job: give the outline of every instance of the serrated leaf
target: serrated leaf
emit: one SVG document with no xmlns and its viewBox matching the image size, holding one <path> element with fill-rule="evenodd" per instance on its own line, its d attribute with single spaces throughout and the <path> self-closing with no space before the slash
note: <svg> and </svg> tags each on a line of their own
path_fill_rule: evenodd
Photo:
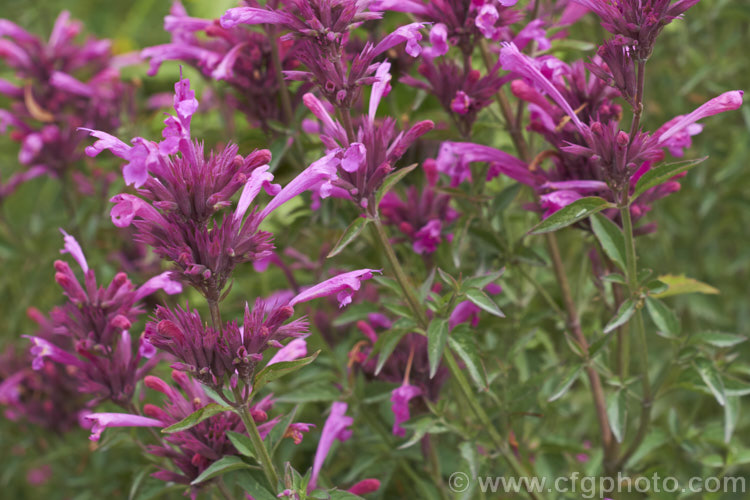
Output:
<svg viewBox="0 0 750 500">
<path fill-rule="evenodd" d="M 457 354 L 464 363 L 471 377 L 474 381 L 481 389 L 485 390 L 488 386 L 485 370 L 480 358 L 478 349 L 473 335 L 467 332 L 457 329 L 448 338 L 448 343 L 452 351 Z"/>
<path fill-rule="evenodd" d="M 711 361 L 705 358 L 698 358 L 694 360 L 693 365 L 697 372 L 700 376 L 704 383 L 713 394 L 717 401 L 722 406 L 724 406 L 726 402 L 726 397 L 725 390 L 721 376 Z"/>
<path fill-rule="evenodd" d="M 677 336 L 680 332 L 680 324 L 678 318 L 670 308 L 660 301 L 651 297 L 646 297 L 645 301 L 647 310 L 650 316 L 660 333 L 665 334 L 668 336 Z"/>
<path fill-rule="evenodd" d="M 379 336 L 373 348 L 373 353 L 377 353 L 378 357 L 374 373 L 377 376 L 380 372 L 393 351 L 401 339 L 408 332 L 405 330 L 396 330 L 392 329 Z"/>
<path fill-rule="evenodd" d="M 740 335 L 714 331 L 709 331 L 707 332 L 702 332 L 694 336 L 693 339 L 699 342 L 715 346 L 721 348 L 730 348 L 743 342 L 747 341 L 747 337 Z"/>
<path fill-rule="evenodd" d="M 578 377 L 581 372 L 583 368 L 581 365 L 577 365 L 568 370 L 565 376 L 557 387 L 553 392 L 553 394 L 546 400 L 549 402 L 553 402 L 565 395 L 572 386 Z"/>
<path fill-rule="evenodd" d="M 253 444 L 251 440 L 248 436 L 232 431 L 227 431 L 226 434 L 229 439 L 240 454 L 250 458 L 256 459 Z"/>
<path fill-rule="evenodd" d="M 449 325 L 447 320 L 443 319 L 433 319 L 429 325 L 427 331 L 428 350 L 429 370 L 430 370 L 429 377 L 432 379 L 435 375 L 439 366 L 448 337 L 449 331 Z"/>
<path fill-rule="evenodd" d="M 206 469 L 194 480 L 190 484 L 194 486 L 203 482 L 231 471 L 250 468 L 251 467 L 239 457 L 232 455 L 228 456 L 225 456 L 212 464 Z"/>
<path fill-rule="evenodd" d="M 556 231 L 586 218 L 607 208 L 616 208 L 613 204 L 599 197 L 588 197 L 579 199 L 555 212 L 542 221 L 529 231 L 530 234 L 541 234 Z"/>
<path fill-rule="evenodd" d="M 667 181 L 676 175 L 688 171 L 706 160 L 706 157 L 695 160 L 690 160 L 658 166 L 651 169 L 641 176 L 636 185 L 631 199 L 636 200 L 642 194 L 649 189 Z"/>
<path fill-rule="evenodd" d="M 726 396 L 743 396 L 750 395 L 750 383 L 737 379 L 733 377 L 723 376 L 723 382 Z"/>
<path fill-rule="evenodd" d="M 658 277 L 658 280 L 668 285 L 668 289 L 661 293 L 653 294 L 653 297 L 660 298 L 677 295 L 693 293 L 714 294 L 720 294 L 719 290 L 707 284 L 683 275 L 664 275 Z"/>
<path fill-rule="evenodd" d="M 352 242 L 357 238 L 370 221 L 367 217 L 358 217 L 348 226 L 333 248 L 326 257 L 331 258 L 337 255 L 341 252 Z"/>
<path fill-rule="evenodd" d="M 162 433 L 173 433 L 183 431 L 191 428 L 201 422 L 211 417 L 227 411 L 235 411 L 232 407 L 215 403 L 210 403 L 205 406 L 197 410 L 180 421 L 166 428 L 162 429 Z"/>
<path fill-rule="evenodd" d="M 469 301 L 476 305 L 485 311 L 496 316 L 503 318 L 505 317 L 504 313 L 500 309 L 494 301 L 485 293 L 481 290 L 474 288 L 466 291 L 465 294 Z"/>
<path fill-rule="evenodd" d="M 615 393 L 611 394 L 608 398 L 607 406 L 606 410 L 612 433 L 618 443 L 622 443 L 624 438 L 627 422 L 627 414 L 626 395 L 625 390 L 620 390 Z"/>
<path fill-rule="evenodd" d="M 603 330 L 605 334 L 614 330 L 628 321 L 632 317 L 635 312 L 635 302 L 631 299 L 626 299 L 620 306 L 614 316 L 607 324 Z"/>
<path fill-rule="evenodd" d="M 626 261 L 625 238 L 620 228 L 608 218 L 600 214 L 594 214 L 591 218 L 592 229 L 606 255 L 624 271 L 626 268 Z"/>
<path fill-rule="evenodd" d="M 419 164 L 416 163 L 399 169 L 385 177 L 381 186 L 376 193 L 376 206 L 379 206 L 385 194 L 389 191 L 408 174 L 416 168 Z"/>
<path fill-rule="evenodd" d="M 310 356 L 290 361 L 283 361 L 267 366 L 255 375 L 253 383 L 253 391 L 256 392 L 268 383 L 281 377 L 298 370 L 314 361 L 321 351 L 318 351 Z"/>
</svg>

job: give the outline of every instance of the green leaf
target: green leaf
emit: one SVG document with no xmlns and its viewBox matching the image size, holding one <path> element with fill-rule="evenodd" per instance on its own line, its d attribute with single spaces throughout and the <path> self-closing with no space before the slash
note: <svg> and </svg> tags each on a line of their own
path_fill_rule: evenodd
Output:
<svg viewBox="0 0 750 500">
<path fill-rule="evenodd" d="M 500 309 L 494 301 L 485 293 L 481 290 L 474 288 L 466 291 L 465 294 L 468 299 L 473 303 L 485 311 L 496 316 L 503 318 L 505 317 L 504 313 Z"/>
<path fill-rule="evenodd" d="M 267 366 L 255 375 L 253 383 L 253 391 L 256 392 L 268 383 L 281 377 L 298 370 L 303 367 L 309 364 L 316 359 L 320 351 L 318 351 L 310 356 L 291 361 L 283 361 Z"/>
<path fill-rule="evenodd" d="M 429 368 L 430 370 L 429 377 L 434 378 L 441 360 L 448 337 L 449 331 L 448 321 L 444 319 L 433 319 L 429 325 L 427 331 Z"/>
<path fill-rule="evenodd" d="M 625 323 L 632 317 L 635 312 L 635 302 L 631 299 L 626 299 L 620 306 L 616 314 L 607 324 L 603 330 L 604 333 L 609 333 Z"/>
<path fill-rule="evenodd" d="M 729 348 L 746 341 L 747 337 L 740 335 L 715 331 L 697 333 L 693 338 L 699 342 L 722 348 Z"/>
<path fill-rule="evenodd" d="M 226 434 L 229 439 L 235 447 L 240 454 L 247 457 L 255 459 L 255 454 L 253 444 L 251 440 L 248 436 L 232 431 L 227 431 Z"/>
<path fill-rule="evenodd" d="M 740 408 L 740 398 L 735 396 L 736 397 L 729 396 L 726 400 L 726 404 L 724 407 L 724 439 L 725 443 L 729 443 L 736 427 L 739 418 Z"/>
<path fill-rule="evenodd" d="M 615 205 L 599 197 L 587 197 L 580 199 L 553 213 L 530 230 L 529 234 L 541 234 L 558 230 L 575 223 L 607 208 L 615 208 Z"/>
<path fill-rule="evenodd" d="M 605 281 L 625 285 L 627 285 L 627 281 L 625 277 L 618 273 L 611 273 L 601 277 L 602 280 Z"/>
<path fill-rule="evenodd" d="M 479 387 L 484 390 L 488 387 L 488 383 L 485 372 L 474 337 L 472 334 L 462 329 L 455 329 L 452 335 L 448 336 L 448 343 L 452 351 L 456 353 L 465 364 L 470 376 Z"/>
<path fill-rule="evenodd" d="M 665 292 L 670 288 L 667 284 L 657 279 L 658 280 L 653 280 L 647 283 L 646 287 L 648 290 L 650 295 L 655 295 L 660 294 Z"/>
<path fill-rule="evenodd" d="M 623 270 L 626 270 L 626 261 L 625 238 L 620 228 L 608 218 L 600 214 L 594 214 L 591 218 L 592 229 L 607 256 Z"/>
<path fill-rule="evenodd" d="M 173 433 L 183 431 L 191 428 L 204 420 L 221 413 L 228 411 L 235 411 L 232 407 L 215 403 L 210 403 L 205 406 L 197 410 L 180 421 L 166 428 L 162 429 L 162 433 Z"/>
<path fill-rule="evenodd" d="M 611 430 L 617 442 L 621 443 L 623 442 L 627 421 L 627 416 L 626 393 L 623 388 L 615 393 L 611 394 L 608 398 L 607 406 L 606 410 Z"/>
<path fill-rule="evenodd" d="M 726 397 L 725 390 L 721 376 L 711 361 L 705 358 L 697 358 L 692 364 L 705 384 L 713 394 L 717 401 L 722 406 L 724 406 L 726 402 Z"/>
<path fill-rule="evenodd" d="M 194 480 L 190 484 L 193 486 L 205 481 L 224 474 L 231 471 L 250 468 L 250 466 L 237 456 L 231 455 L 229 456 L 225 456 L 212 464 L 206 469 Z"/>
<path fill-rule="evenodd" d="M 468 289 L 476 289 L 483 290 L 486 286 L 500 278 L 505 272 L 505 268 L 503 268 L 498 271 L 493 272 L 485 275 L 469 278 L 463 281 L 461 285 L 461 291 L 465 293 Z"/>
<path fill-rule="evenodd" d="M 566 375 L 561 382 L 554 391 L 552 395 L 546 400 L 549 402 L 553 402 L 565 395 L 571 387 L 576 380 L 583 369 L 582 365 L 577 365 L 568 370 Z"/>
<path fill-rule="evenodd" d="M 289 412 L 273 427 L 264 440 L 264 444 L 272 458 L 274 455 L 276 450 L 283 439 L 285 434 L 292 423 L 297 413 L 298 407 L 295 407 Z"/>
<path fill-rule="evenodd" d="M 276 495 L 267 490 L 265 486 L 264 487 L 265 481 L 260 479 L 260 474 L 254 471 L 242 471 L 236 479 L 236 483 L 242 488 L 243 492 L 249 494 L 257 500 L 278 500 Z"/>
<path fill-rule="evenodd" d="M 381 186 L 376 193 L 376 206 L 379 206 L 382 199 L 385 195 L 390 190 L 408 174 L 416 168 L 419 164 L 415 163 L 413 164 L 399 169 L 385 177 Z"/>
<path fill-rule="evenodd" d="M 370 221 L 370 219 L 365 217 L 357 217 L 346 229 L 326 258 L 331 258 L 337 255 L 342 251 L 353 241 L 357 238 Z"/>
<path fill-rule="evenodd" d="M 725 393 L 728 397 L 733 396 L 743 396 L 750 395 L 750 383 L 737 379 L 733 377 L 724 376 L 723 379 Z"/>
<path fill-rule="evenodd" d="M 720 294 L 719 290 L 709 285 L 683 275 L 664 275 L 658 277 L 658 280 L 669 286 L 666 291 L 651 296 L 661 298 L 669 296 L 693 293 L 714 294 Z"/>
<path fill-rule="evenodd" d="M 635 200 L 646 191 L 651 188 L 667 181 L 676 175 L 689 170 L 705 161 L 708 158 L 706 157 L 695 160 L 689 160 L 663 165 L 653 168 L 644 174 L 638 181 L 633 194 L 630 200 Z"/>
<path fill-rule="evenodd" d="M 377 353 L 378 357 L 374 374 L 377 376 L 380 372 L 393 351 L 401 339 L 408 332 L 405 330 L 396 330 L 392 329 L 379 336 L 373 348 L 373 353 Z"/>
<path fill-rule="evenodd" d="M 330 500 L 365 500 L 359 496 L 344 490 L 332 490 L 328 492 L 330 496 Z"/>
<path fill-rule="evenodd" d="M 651 297 L 646 297 L 645 301 L 647 310 L 651 318 L 657 327 L 660 333 L 674 337 L 680 334 L 680 324 L 678 319 L 674 312 L 662 302 Z"/>
</svg>

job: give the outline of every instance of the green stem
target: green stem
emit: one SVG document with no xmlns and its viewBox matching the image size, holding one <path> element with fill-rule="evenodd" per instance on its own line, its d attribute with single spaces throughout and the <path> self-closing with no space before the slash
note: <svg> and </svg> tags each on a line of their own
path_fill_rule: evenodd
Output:
<svg viewBox="0 0 750 500">
<path fill-rule="evenodd" d="M 268 452 L 259 433 L 258 429 L 254 421 L 247 408 L 247 403 L 243 403 L 237 408 L 244 424 L 252 443 L 265 475 L 275 493 L 278 483 L 278 475 Z M 237 392 L 234 395 L 239 396 Z"/>
<path fill-rule="evenodd" d="M 618 462 L 618 469 L 624 465 L 641 444 L 647 433 L 650 422 L 650 416 L 652 404 L 652 395 L 648 371 L 649 367 L 647 338 L 641 308 L 637 307 L 634 320 L 629 323 L 636 334 L 639 346 L 641 359 L 642 395 L 640 422 L 635 438 Z M 625 240 L 627 279 L 632 300 L 636 300 L 639 292 L 635 243 L 632 221 L 627 196 L 620 210 Z"/>
</svg>

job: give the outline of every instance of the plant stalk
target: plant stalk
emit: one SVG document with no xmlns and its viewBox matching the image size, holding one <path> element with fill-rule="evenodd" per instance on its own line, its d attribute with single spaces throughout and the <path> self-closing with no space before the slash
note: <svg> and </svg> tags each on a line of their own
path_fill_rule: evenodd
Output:
<svg viewBox="0 0 750 500">
<path fill-rule="evenodd" d="M 275 492 L 278 482 L 278 475 L 268 452 L 259 433 L 258 429 L 254 421 L 247 408 L 247 403 L 243 403 L 237 408 L 244 424 L 252 443 L 265 475 L 268 481 Z M 236 391 L 235 396 L 240 396 Z"/>
</svg>

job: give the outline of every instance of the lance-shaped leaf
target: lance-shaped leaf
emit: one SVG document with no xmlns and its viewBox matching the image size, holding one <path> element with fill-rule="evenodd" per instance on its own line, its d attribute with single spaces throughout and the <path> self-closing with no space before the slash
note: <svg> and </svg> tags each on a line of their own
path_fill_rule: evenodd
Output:
<svg viewBox="0 0 750 500">
<path fill-rule="evenodd" d="M 626 258 L 625 241 L 624 236 L 620 228 L 608 218 L 600 214 L 594 214 L 591 218 L 592 228 L 604 251 L 609 258 L 619 266 L 621 270 L 626 270 Z"/>
<path fill-rule="evenodd" d="M 626 394 L 624 389 L 620 389 L 619 391 L 610 395 L 608 399 L 606 410 L 611 430 L 617 442 L 621 443 L 623 442 L 627 421 L 626 415 L 627 411 L 626 400 Z"/>
<path fill-rule="evenodd" d="M 626 299 L 620 306 L 614 317 L 608 322 L 603 331 L 604 333 L 608 333 L 624 324 L 632 317 L 635 312 L 635 302 L 631 299 Z"/>
<path fill-rule="evenodd" d="M 657 327 L 660 333 L 665 334 L 672 337 L 677 336 L 680 332 L 680 324 L 678 319 L 674 312 L 662 302 L 651 297 L 645 299 L 647 311 Z"/>
<path fill-rule="evenodd" d="M 180 421 L 166 428 L 162 429 L 162 433 L 173 433 L 186 430 L 211 417 L 227 411 L 235 411 L 232 407 L 215 403 L 210 403 L 205 406 L 197 410 Z"/>
<path fill-rule="evenodd" d="M 554 391 L 547 401 L 551 402 L 555 401 L 565 395 L 572 386 L 580 374 L 583 368 L 583 365 L 577 365 L 570 368 L 560 383 Z"/>
<path fill-rule="evenodd" d="M 617 208 L 613 204 L 599 197 L 587 197 L 579 199 L 555 212 L 535 226 L 530 232 L 530 234 L 541 234 L 556 231 L 575 223 L 603 210 L 609 208 Z"/>
<path fill-rule="evenodd" d="M 401 168 L 385 177 L 381 186 L 376 193 L 376 205 L 379 206 L 385 194 L 389 191 L 408 174 L 415 169 L 419 165 L 416 163 L 405 167 Z"/>
<path fill-rule="evenodd" d="M 251 467 L 238 456 L 231 455 L 225 456 L 212 464 L 199 475 L 196 479 L 191 482 L 191 485 L 196 485 L 213 478 L 224 474 L 231 471 L 250 468 Z"/>
<path fill-rule="evenodd" d="M 264 368 L 254 376 L 253 391 L 256 392 L 266 384 L 283 376 L 298 370 L 303 367 L 309 364 L 316 359 L 320 351 L 318 351 L 310 356 L 290 361 L 284 361 L 278 362 Z"/>
<path fill-rule="evenodd" d="M 694 336 L 693 339 L 706 344 L 721 348 L 730 348 L 741 343 L 746 341 L 747 337 L 742 335 L 713 331 L 709 331 L 705 332 L 702 332 Z"/>
<path fill-rule="evenodd" d="M 373 348 L 373 353 L 377 353 L 378 357 L 374 373 L 377 376 L 401 339 L 407 332 L 406 330 L 392 329 L 379 336 Z"/>
<path fill-rule="evenodd" d="M 723 407 L 726 403 L 726 397 L 724 385 L 720 374 L 712 362 L 705 358 L 697 358 L 692 364 L 705 384 L 713 394 L 719 404 Z"/>
<path fill-rule="evenodd" d="M 724 437 L 725 443 L 729 443 L 736 427 L 739 418 L 740 410 L 740 398 L 735 396 L 728 396 L 726 400 L 726 404 L 724 407 Z"/>
<path fill-rule="evenodd" d="M 248 436 L 232 431 L 227 431 L 226 434 L 229 439 L 235 447 L 240 454 L 250 458 L 255 458 L 254 446 L 251 440 Z"/>
<path fill-rule="evenodd" d="M 495 281 L 501 277 L 505 273 L 505 268 L 503 268 L 498 271 L 487 274 L 486 275 L 469 278 L 463 281 L 461 285 L 461 291 L 465 292 L 470 289 L 478 289 L 482 290 L 489 284 Z"/>
<path fill-rule="evenodd" d="M 642 194 L 649 189 L 667 181 L 676 175 L 688 171 L 706 160 L 706 157 L 695 160 L 689 160 L 663 165 L 653 168 L 640 177 L 637 183 L 631 199 L 635 200 Z"/>
<path fill-rule="evenodd" d="M 658 298 L 663 298 L 669 296 L 693 293 L 714 294 L 720 294 L 719 290 L 712 286 L 694 279 L 681 275 L 664 275 L 658 277 L 658 280 L 664 283 L 668 286 L 667 290 L 660 293 L 655 293 L 651 296 Z"/>
<path fill-rule="evenodd" d="M 352 242 L 357 238 L 370 221 L 370 219 L 365 217 L 357 217 L 346 229 L 331 251 L 330 251 L 326 258 L 332 258 L 340 253 Z"/>
<path fill-rule="evenodd" d="M 505 317 L 504 313 L 500 309 L 494 301 L 485 293 L 481 290 L 473 288 L 466 291 L 465 295 L 471 302 L 490 314 L 503 318 Z"/>
<path fill-rule="evenodd" d="M 248 470 L 237 473 L 236 483 L 242 488 L 243 492 L 249 494 L 256 500 L 278 500 L 277 496 L 268 491 L 264 485 L 266 482 L 258 470 Z"/>
<path fill-rule="evenodd" d="M 427 332 L 428 347 L 429 373 L 430 378 L 434 378 L 441 360 L 448 337 L 449 331 L 449 325 L 447 320 L 443 319 L 433 319 L 429 325 Z"/>
<path fill-rule="evenodd" d="M 456 353 L 465 364 L 470 376 L 481 389 L 486 390 L 488 386 L 488 383 L 485 370 L 480 358 L 478 349 L 476 343 L 472 334 L 462 329 L 456 328 L 448 338 L 448 343 L 452 351 Z"/>
</svg>

